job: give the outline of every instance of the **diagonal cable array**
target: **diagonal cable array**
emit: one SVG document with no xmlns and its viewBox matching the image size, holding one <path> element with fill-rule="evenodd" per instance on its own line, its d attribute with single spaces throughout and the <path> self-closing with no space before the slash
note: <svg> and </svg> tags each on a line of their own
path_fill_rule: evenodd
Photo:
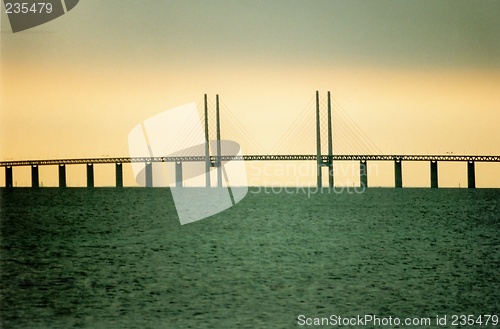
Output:
<svg viewBox="0 0 500 329">
<path fill-rule="evenodd" d="M 271 154 L 310 154 L 315 148 L 315 139 L 314 135 L 315 129 L 315 116 L 313 106 L 314 97 L 312 97 L 304 108 L 278 141 L 273 148 Z"/>
<path fill-rule="evenodd" d="M 221 122 L 221 138 L 233 140 L 239 143 L 243 148 L 245 154 L 265 154 L 264 150 L 261 146 L 243 125 L 226 105 L 222 102 L 220 102 Z"/>
<path fill-rule="evenodd" d="M 244 149 L 245 154 L 292 154 L 316 154 L 316 110 L 315 97 L 312 97 L 304 108 L 278 141 L 269 153 L 264 151 L 262 147 L 231 111 L 226 104 L 219 100 L 221 127 L 221 138 L 235 141 L 241 144 Z M 377 146 L 363 131 L 349 115 L 335 97 L 331 96 L 331 110 L 333 153 L 349 155 L 364 154 L 383 154 Z M 323 155 L 328 154 L 328 98 L 324 96 L 319 98 L 321 151 Z M 181 123 L 181 128 L 189 138 L 183 142 L 190 146 L 199 136 L 199 127 L 193 117 L 188 119 L 185 123 Z M 216 107 L 215 100 L 207 99 L 209 139 L 216 140 Z M 197 103 L 199 116 L 204 133 L 205 116 L 204 111 L 204 99 Z M 178 143 L 178 140 L 173 140 L 172 143 Z"/>
<path fill-rule="evenodd" d="M 331 113 L 333 150 L 334 154 L 382 154 L 381 150 L 374 143 L 362 130 L 347 113 L 335 98 L 333 98 Z M 316 154 L 316 105 L 312 97 L 307 105 L 288 129 L 272 150 L 272 154 Z M 320 111 L 319 115 L 320 129 L 321 151 L 323 155 L 328 154 L 328 98 L 324 96 L 319 98 L 319 105 Z"/>
<path fill-rule="evenodd" d="M 348 114 L 337 100 L 332 95 L 332 110 L 333 134 L 334 145 L 338 148 L 336 153 L 349 154 L 383 154 L 381 150 L 377 146 L 364 132 Z M 337 141 L 342 141 L 342 143 L 334 143 Z"/>
<path fill-rule="evenodd" d="M 171 145 L 193 145 L 198 144 L 199 140 L 199 117 L 198 113 L 195 112 L 190 116 L 182 123 L 180 123 L 180 128 L 183 132 L 182 136 L 181 134 L 174 137 L 170 142 Z M 190 155 L 190 151 L 188 147 L 183 149 L 176 152 L 180 156 L 186 155 Z M 162 155 L 165 155 L 166 149 L 162 151 Z M 186 139 L 185 136 L 189 136 Z"/>
</svg>

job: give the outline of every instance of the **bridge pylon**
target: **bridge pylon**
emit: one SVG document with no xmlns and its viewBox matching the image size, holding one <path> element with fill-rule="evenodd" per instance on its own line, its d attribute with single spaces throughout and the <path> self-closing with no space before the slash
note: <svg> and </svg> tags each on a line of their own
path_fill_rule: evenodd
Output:
<svg viewBox="0 0 500 329">
<path fill-rule="evenodd" d="M 210 175 L 211 171 L 211 167 L 217 167 L 217 186 L 222 188 L 222 171 L 221 138 L 220 112 L 219 101 L 219 96 L 220 95 L 216 94 L 215 112 L 215 116 L 216 124 L 215 122 L 216 134 L 216 161 L 212 164 L 210 157 L 210 144 L 209 123 L 208 119 L 209 115 L 208 103 L 207 98 L 207 94 L 204 95 L 204 115 L 205 137 L 205 161 L 206 183 L 206 187 L 211 187 L 211 180 Z"/>
<path fill-rule="evenodd" d="M 322 167 L 328 167 L 329 183 L 329 188 L 334 188 L 333 154 L 332 126 L 331 112 L 331 100 L 330 91 L 327 92 L 327 112 L 328 134 L 328 157 L 326 161 L 323 161 L 322 155 L 321 132 L 320 102 L 319 99 L 319 91 L 316 91 L 316 134 L 317 156 L 317 187 L 320 188 L 322 187 Z"/>
</svg>

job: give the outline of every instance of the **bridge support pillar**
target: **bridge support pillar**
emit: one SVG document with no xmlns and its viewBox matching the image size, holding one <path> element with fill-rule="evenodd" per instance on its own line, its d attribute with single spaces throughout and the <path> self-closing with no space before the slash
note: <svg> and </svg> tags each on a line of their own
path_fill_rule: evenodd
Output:
<svg viewBox="0 0 500 329">
<path fill-rule="evenodd" d="M 329 178 L 329 188 L 333 188 L 334 186 L 334 175 L 333 162 L 330 160 L 328 164 Z"/>
<path fill-rule="evenodd" d="M 5 187 L 8 188 L 12 188 L 13 186 L 13 167 L 11 166 L 6 166 L 5 169 Z"/>
<path fill-rule="evenodd" d="M 320 188 L 322 187 L 322 165 L 318 163 L 317 166 L 317 187 Z"/>
<path fill-rule="evenodd" d="M 207 154 L 205 157 L 205 172 L 206 188 L 211 187 L 211 181 L 210 177 L 212 164 L 210 158 L 209 154 L 208 156 Z M 208 143 L 207 141 L 206 146 L 207 153 L 208 155 Z"/>
<path fill-rule="evenodd" d="M 123 167 L 122 163 L 115 163 L 115 180 L 116 178 L 115 186 L 120 188 L 123 187 Z"/>
<path fill-rule="evenodd" d="M 89 188 L 93 188 L 94 186 L 94 174 L 93 165 L 92 163 L 88 163 L 86 167 L 87 186 Z"/>
<path fill-rule="evenodd" d="M 222 162 L 219 156 L 216 164 L 217 172 L 217 185 L 218 187 L 222 187 L 223 186 L 222 179 Z"/>
<path fill-rule="evenodd" d="M 66 169 L 65 164 L 60 164 L 58 168 L 59 183 L 59 187 L 62 188 L 66 188 Z"/>
<path fill-rule="evenodd" d="M 34 188 L 38 188 L 39 186 L 39 169 L 37 165 L 32 165 L 31 168 L 31 186 Z"/>
<path fill-rule="evenodd" d="M 403 187 L 402 178 L 402 161 L 398 160 L 395 160 L 394 162 L 395 174 L 395 187 L 397 188 L 401 188 Z"/>
<path fill-rule="evenodd" d="M 467 164 L 467 168 L 468 184 L 468 188 L 474 188 L 476 187 L 475 178 L 475 162 L 473 161 L 468 161 Z"/>
<path fill-rule="evenodd" d="M 430 165 L 431 177 L 431 188 L 438 188 L 438 162 L 436 161 L 431 161 Z"/>
<path fill-rule="evenodd" d="M 182 169 L 182 162 L 176 162 L 175 165 L 175 173 L 176 183 L 176 187 L 181 187 L 183 186 Z"/>
<path fill-rule="evenodd" d="M 368 187 L 367 170 L 367 164 L 366 160 L 360 160 L 360 186 L 364 188 Z"/>
<path fill-rule="evenodd" d="M 152 171 L 152 163 L 146 163 L 145 166 L 145 179 L 146 187 L 151 187 L 153 186 Z"/>
</svg>

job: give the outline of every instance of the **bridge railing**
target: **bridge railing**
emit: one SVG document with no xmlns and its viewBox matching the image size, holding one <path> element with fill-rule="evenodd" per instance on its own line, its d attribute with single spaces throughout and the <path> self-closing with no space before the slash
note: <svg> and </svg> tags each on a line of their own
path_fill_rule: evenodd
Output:
<svg viewBox="0 0 500 329">
<path fill-rule="evenodd" d="M 98 158 L 64 159 L 36 160 L 23 160 L 1 161 L 0 167 L 53 165 L 80 164 L 131 163 L 171 162 L 187 162 L 206 161 L 205 156 L 177 156 L 175 157 L 120 157 Z M 332 155 L 330 160 L 328 155 L 321 155 L 322 161 L 463 161 L 486 162 L 500 162 L 500 156 L 472 155 Z M 221 156 L 221 161 L 231 161 L 235 160 L 246 161 L 312 161 L 317 160 L 317 155 L 256 155 L 228 156 Z M 213 162 L 217 161 L 217 156 L 211 156 L 210 159 Z"/>
</svg>

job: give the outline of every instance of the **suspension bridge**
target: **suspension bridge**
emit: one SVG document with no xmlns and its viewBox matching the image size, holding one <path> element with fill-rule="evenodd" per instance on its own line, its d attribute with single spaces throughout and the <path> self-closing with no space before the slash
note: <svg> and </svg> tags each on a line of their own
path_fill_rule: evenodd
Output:
<svg viewBox="0 0 500 329">
<path fill-rule="evenodd" d="M 328 188 L 335 187 L 333 166 L 336 161 L 359 161 L 359 186 L 368 187 L 367 161 L 389 161 L 394 163 L 394 187 L 403 188 L 402 162 L 411 161 L 422 161 L 430 163 L 430 186 L 438 189 L 438 162 L 467 162 L 467 188 L 476 188 L 475 163 L 480 162 L 500 162 L 500 156 L 456 155 L 449 154 L 443 155 L 385 155 L 360 128 L 336 100 L 328 92 L 326 97 L 321 97 L 318 91 L 314 97 L 282 136 L 270 152 L 265 151 L 236 117 L 220 100 L 218 94 L 211 103 L 206 94 L 199 109 L 203 109 L 199 114 L 204 125 L 205 139 L 205 155 L 183 155 L 182 152 L 173 156 L 114 157 L 32 160 L 1 161 L 0 166 L 5 168 L 5 187 L 12 188 L 14 179 L 13 168 L 21 166 L 31 167 L 31 187 L 36 188 L 40 186 L 39 166 L 58 166 L 58 187 L 66 187 L 66 165 L 86 164 L 87 187 L 94 187 L 94 165 L 103 164 L 115 164 L 116 187 L 123 187 L 123 163 L 139 163 L 144 165 L 144 186 L 153 187 L 153 163 L 175 163 L 176 186 L 182 186 L 182 173 L 183 163 L 192 162 L 205 162 L 206 187 L 210 187 L 210 168 L 217 168 L 217 186 L 222 186 L 222 175 L 224 163 L 231 161 L 314 161 L 316 165 L 317 187 L 323 187 L 322 167 L 328 168 Z M 243 150 L 251 155 L 222 155 L 220 142 L 222 138 L 235 141 L 245 146 Z M 215 133 L 216 151 L 210 149 L 210 132 Z M 215 118 L 209 115 L 215 111 Z M 192 127 L 182 127 L 189 131 Z M 310 152 L 315 149 L 315 153 Z"/>
</svg>

